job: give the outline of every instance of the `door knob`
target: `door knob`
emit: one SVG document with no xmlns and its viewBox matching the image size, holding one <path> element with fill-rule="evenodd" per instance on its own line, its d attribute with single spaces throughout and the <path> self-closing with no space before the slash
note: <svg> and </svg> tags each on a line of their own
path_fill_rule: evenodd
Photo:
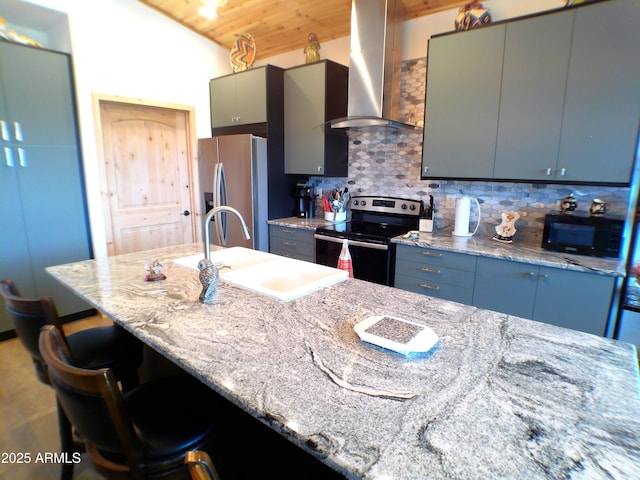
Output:
<svg viewBox="0 0 640 480">
<path fill-rule="evenodd" d="M 188 216 L 192 213 L 190 211 L 186 210 L 182 213 L 182 215 L 187 216 Z"/>
</svg>

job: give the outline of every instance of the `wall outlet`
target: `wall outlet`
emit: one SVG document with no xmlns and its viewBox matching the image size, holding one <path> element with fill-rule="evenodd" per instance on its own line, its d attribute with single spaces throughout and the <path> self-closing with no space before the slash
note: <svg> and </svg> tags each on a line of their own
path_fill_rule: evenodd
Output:
<svg viewBox="0 0 640 480">
<path fill-rule="evenodd" d="M 456 196 L 451 194 L 447 194 L 446 196 L 445 203 L 445 207 L 448 209 L 454 209 L 456 206 Z"/>
</svg>

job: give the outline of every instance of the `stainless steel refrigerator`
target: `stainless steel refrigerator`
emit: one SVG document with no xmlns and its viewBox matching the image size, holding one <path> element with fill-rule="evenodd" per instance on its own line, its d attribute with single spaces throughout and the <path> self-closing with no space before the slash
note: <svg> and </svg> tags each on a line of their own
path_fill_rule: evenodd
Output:
<svg viewBox="0 0 640 480">
<path fill-rule="evenodd" d="M 251 236 L 250 240 L 244 240 L 239 221 L 235 216 L 222 212 L 216 214 L 210 226 L 212 243 L 227 247 L 240 246 L 265 251 L 269 251 L 267 219 L 290 216 L 295 206 L 290 186 L 295 180 L 284 175 L 283 165 L 268 158 L 268 139 L 246 134 L 198 139 L 198 160 L 201 191 L 205 192 L 203 211 L 207 211 L 216 206 L 223 205 L 231 206 L 240 212 L 247 223 Z"/>
</svg>

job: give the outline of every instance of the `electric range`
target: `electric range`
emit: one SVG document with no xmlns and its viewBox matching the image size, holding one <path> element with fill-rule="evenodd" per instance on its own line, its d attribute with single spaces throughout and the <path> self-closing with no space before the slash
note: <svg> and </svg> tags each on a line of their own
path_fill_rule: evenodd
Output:
<svg viewBox="0 0 640 480">
<path fill-rule="evenodd" d="M 360 196 L 351 198 L 351 221 L 332 224 L 317 228 L 315 232 L 316 263 L 335 267 L 341 251 L 343 240 L 347 240 L 352 260 L 354 277 L 376 283 L 393 286 L 395 266 L 395 244 L 391 243 L 392 238 L 418 228 L 420 215 L 423 205 L 421 201 L 393 197 Z"/>
</svg>

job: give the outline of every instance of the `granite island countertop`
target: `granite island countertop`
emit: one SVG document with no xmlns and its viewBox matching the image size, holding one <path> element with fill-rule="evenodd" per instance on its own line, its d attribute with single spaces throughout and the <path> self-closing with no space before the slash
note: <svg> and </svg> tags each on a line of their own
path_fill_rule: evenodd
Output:
<svg viewBox="0 0 640 480">
<path fill-rule="evenodd" d="M 133 334 L 240 407 L 348 478 L 385 479 L 535 479 L 552 478 L 617 479 L 640 478 L 640 406 L 636 350 L 630 344 L 352 279 L 285 303 L 220 282 L 218 302 L 205 306 L 197 301 L 201 287 L 196 271 L 171 263 L 174 259 L 202 252 L 202 245 L 195 244 L 86 261 L 47 268 L 50 274 Z M 432 327 L 440 341 L 429 353 L 406 357 L 361 342 L 352 327 L 373 314 L 389 314 Z M 156 259 L 165 265 L 166 281 L 143 282 L 144 263 Z"/>
<path fill-rule="evenodd" d="M 451 234 L 451 229 L 447 228 L 428 233 L 421 233 L 415 238 L 404 238 L 400 236 L 391 239 L 393 243 L 402 244 L 424 248 L 429 248 L 473 255 L 503 259 L 544 266 L 618 277 L 623 277 L 625 270 L 624 262 L 618 259 L 604 258 L 549 251 L 541 248 L 542 230 L 533 228 L 522 228 L 517 232 L 513 244 L 504 244 L 491 239 L 495 232 L 492 226 L 483 224 L 476 235 L 472 237 L 456 237 Z M 270 220 L 266 223 L 288 227 L 312 230 L 327 223 L 323 218 L 301 219 L 293 217 Z"/>
</svg>

